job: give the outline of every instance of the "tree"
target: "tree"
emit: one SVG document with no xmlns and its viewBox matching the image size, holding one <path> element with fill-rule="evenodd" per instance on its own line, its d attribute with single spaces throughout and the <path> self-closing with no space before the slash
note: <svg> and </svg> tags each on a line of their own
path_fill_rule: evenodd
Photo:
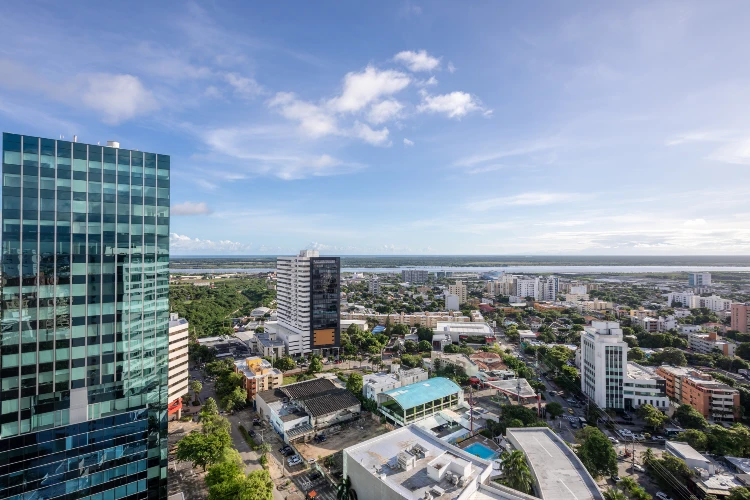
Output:
<svg viewBox="0 0 750 500">
<path fill-rule="evenodd" d="M 560 403 L 556 402 L 551 402 L 546 405 L 546 409 L 547 413 L 553 420 L 564 413 L 563 407 Z"/>
<path fill-rule="evenodd" d="M 533 488 L 534 480 L 527 463 L 523 452 L 519 450 L 514 450 L 510 452 L 506 451 L 501 454 L 502 483 L 504 485 L 527 494 L 531 493 Z"/>
<path fill-rule="evenodd" d="M 750 342 L 743 342 L 737 346 L 735 351 L 735 355 L 747 361 L 750 361 Z"/>
<path fill-rule="evenodd" d="M 274 367 L 282 371 L 288 371 L 296 368 L 296 364 L 292 358 L 288 356 L 283 357 L 279 358 L 274 362 Z"/>
<path fill-rule="evenodd" d="M 424 326 L 420 326 L 417 330 L 417 334 L 420 342 L 425 341 L 431 342 L 434 333 L 432 329 Z"/>
<path fill-rule="evenodd" d="M 210 467 L 205 477 L 205 483 L 210 488 L 215 485 L 235 480 L 244 475 L 242 463 L 241 460 L 238 464 L 236 460 L 224 460 Z"/>
<path fill-rule="evenodd" d="M 578 455 L 584 465 L 591 475 L 595 477 L 603 475 L 607 475 L 611 476 L 617 474 L 617 456 L 612 444 L 602 432 L 596 427 L 589 426 L 578 432 L 577 437 L 581 444 L 578 450 Z"/>
<path fill-rule="evenodd" d="M 255 333 L 264 333 L 264 331 L 265 331 L 263 326 L 259 326 L 255 328 Z"/>
<path fill-rule="evenodd" d="M 676 366 L 685 366 L 687 362 L 685 355 L 681 350 L 669 347 L 665 347 L 662 351 L 652 355 L 651 359 L 654 364 L 668 364 Z"/>
<path fill-rule="evenodd" d="M 208 415 L 202 414 L 201 422 L 202 426 L 202 431 L 204 434 L 225 433 L 229 435 L 231 425 L 227 419 L 219 415 Z"/>
<path fill-rule="evenodd" d="M 460 349 L 458 345 L 453 344 L 449 344 L 444 347 L 443 352 L 448 353 L 458 353 Z"/>
<path fill-rule="evenodd" d="M 209 500 L 273 500 L 273 491 L 274 485 L 267 470 L 263 469 L 253 471 L 246 476 L 241 475 L 213 486 L 209 487 Z"/>
<path fill-rule="evenodd" d="M 738 487 L 730 489 L 730 494 L 726 500 L 750 500 L 750 489 L 743 487 Z"/>
<path fill-rule="evenodd" d="M 703 415 L 690 405 L 686 404 L 681 404 L 674 413 L 674 418 L 684 427 L 691 429 L 703 429 L 707 427 L 707 422 Z"/>
<path fill-rule="evenodd" d="M 645 354 L 643 350 L 638 347 L 634 347 L 628 350 L 627 359 L 631 361 L 639 361 L 644 359 L 645 358 Z"/>
<path fill-rule="evenodd" d="M 404 348 L 407 353 L 413 353 L 417 352 L 418 347 L 417 343 L 411 340 L 408 340 L 404 342 Z"/>
<path fill-rule="evenodd" d="M 699 451 L 705 451 L 708 446 L 708 436 L 703 432 L 697 429 L 689 429 L 684 432 L 680 433 L 677 437 L 677 441 L 682 441 L 687 442 L 690 446 Z"/>
<path fill-rule="evenodd" d="M 357 373 L 351 373 L 348 379 L 346 384 L 346 388 L 356 396 L 359 397 L 362 395 L 363 385 L 363 378 L 361 374 Z"/>
<path fill-rule="evenodd" d="M 418 344 L 418 351 L 421 352 L 430 352 L 432 349 L 432 345 L 430 341 L 424 340 L 420 340 Z"/>
<path fill-rule="evenodd" d="M 362 332 L 361 328 L 356 324 L 352 323 L 354 324 L 350 324 L 346 331 L 349 336 L 360 335 Z"/>
<path fill-rule="evenodd" d="M 206 415 L 218 415 L 219 413 L 218 406 L 215 400 L 211 396 L 203 404 L 200 413 L 203 418 Z"/>
<path fill-rule="evenodd" d="M 392 327 L 390 331 L 390 335 L 403 336 L 408 335 L 410 330 L 408 326 L 403 324 L 397 324 Z"/>
<path fill-rule="evenodd" d="M 199 393 L 201 392 L 202 388 L 202 383 L 198 380 L 193 380 L 190 384 L 190 389 L 193 391 L 194 395 L 194 401 L 198 401 L 199 399 Z"/>
<path fill-rule="evenodd" d="M 247 395 L 246 390 L 241 387 L 235 387 L 232 392 L 225 396 L 222 400 L 222 405 L 226 411 L 232 411 L 235 409 L 240 409 L 246 405 L 247 399 Z"/>
<path fill-rule="evenodd" d="M 207 466 L 211 465 L 219 461 L 224 452 L 224 447 L 220 437 L 216 434 L 205 434 L 195 431 L 182 438 L 177 444 L 176 457 L 178 460 L 191 462 L 195 466 L 201 466 L 205 472 Z"/>
<path fill-rule="evenodd" d="M 653 406 L 649 404 L 645 404 L 638 409 L 638 413 L 641 418 L 643 418 L 647 425 L 654 430 L 660 429 L 669 418 L 669 417 Z"/>
<path fill-rule="evenodd" d="M 313 375 L 322 371 L 323 370 L 323 366 L 319 356 L 312 356 L 307 371 L 308 374 Z"/>
<path fill-rule="evenodd" d="M 619 490 L 610 488 L 603 492 L 603 496 L 605 500 L 628 500 L 625 494 Z"/>
</svg>

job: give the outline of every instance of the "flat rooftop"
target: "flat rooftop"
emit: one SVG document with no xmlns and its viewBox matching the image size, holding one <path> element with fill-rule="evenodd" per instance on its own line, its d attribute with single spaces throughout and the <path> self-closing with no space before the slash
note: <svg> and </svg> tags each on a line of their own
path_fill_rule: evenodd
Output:
<svg viewBox="0 0 750 500">
<path fill-rule="evenodd" d="M 521 378 L 519 379 L 497 380 L 484 382 L 492 387 L 512 396 L 519 396 L 525 398 L 529 398 L 536 397 L 536 392 L 526 379 Z"/>
<path fill-rule="evenodd" d="M 604 498 L 596 483 L 575 454 L 551 429 L 544 427 L 534 428 L 507 428 L 507 438 L 514 447 L 524 452 L 538 486 L 540 498 L 544 500 L 603 500 Z"/>
<path fill-rule="evenodd" d="M 710 461 L 686 442 L 668 441 L 666 444 L 666 451 L 678 455 L 678 457 L 687 460 L 703 461 L 701 462 L 709 463 Z"/>
<path fill-rule="evenodd" d="M 463 391 L 459 386 L 449 379 L 441 377 L 437 377 L 380 393 L 386 395 L 395 400 L 404 410 L 457 393 L 462 393 Z"/>
<path fill-rule="evenodd" d="M 447 443 L 414 425 L 403 427 L 348 448 L 344 449 L 344 461 L 350 463 L 356 463 L 388 485 L 398 496 L 410 500 L 423 500 L 427 492 L 431 493 L 434 500 L 457 499 L 467 486 L 454 485 L 447 478 L 447 473 L 438 481 L 429 476 L 428 469 L 430 464 L 449 471 L 454 468 L 468 471 L 466 484 L 479 477 L 485 478 L 490 474 L 491 463 Z M 397 464 L 400 455 L 414 458 L 414 466 L 409 470 L 405 470 Z"/>
<path fill-rule="evenodd" d="M 643 379 L 660 380 L 664 378 L 657 375 L 650 370 L 642 366 L 632 362 L 627 362 L 627 373 L 628 377 L 635 379 Z"/>
<path fill-rule="evenodd" d="M 437 326 L 433 331 L 436 333 L 446 332 L 444 333 L 455 333 L 471 335 L 486 335 L 494 336 L 494 333 L 492 329 L 488 324 L 480 322 L 474 322 L 470 323 L 462 322 L 437 322 Z"/>
</svg>

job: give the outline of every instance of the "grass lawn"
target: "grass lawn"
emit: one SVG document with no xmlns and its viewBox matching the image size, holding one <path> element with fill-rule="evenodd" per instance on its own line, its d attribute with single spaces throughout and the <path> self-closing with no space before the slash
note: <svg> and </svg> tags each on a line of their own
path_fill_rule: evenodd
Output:
<svg viewBox="0 0 750 500">
<path fill-rule="evenodd" d="M 286 374 L 283 378 L 283 384 L 281 385 L 286 385 L 291 384 L 297 382 L 298 378 L 298 375 L 294 375 L 286 376 Z"/>
</svg>

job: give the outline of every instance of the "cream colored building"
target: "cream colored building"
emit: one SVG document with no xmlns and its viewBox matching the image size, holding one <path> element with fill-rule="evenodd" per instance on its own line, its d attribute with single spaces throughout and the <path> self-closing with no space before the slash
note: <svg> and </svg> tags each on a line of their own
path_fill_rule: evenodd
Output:
<svg viewBox="0 0 750 500">
<path fill-rule="evenodd" d="M 189 393 L 188 350 L 188 342 L 189 324 L 187 320 L 183 318 L 179 318 L 176 313 L 170 314 L 169 329 L 168 379 L 168 397 L 170 409 L 175 409 L 170 413 L 177 413 L 177 418 L 181 417 L 181 403 L 180 398 L 184 395 Z"/>
<path fill-rule="evenodd" d="M 447 294 L 454 295 L 458 296 L 460 304 L 464 304 L 467 300 L 467 293 L 468 295 L 467 286 L 461 281 L 456 281 L 456 283 L 447 287 Z"/>
<path fill-rule="evenodd" d="M 451 312 L 429 312 L 417 314 L 407 314 L 403 313 L 389 314 L 383 314 L 379 313 L 373 314 L 368 314 L 360 312 L 345 312 L 341 311 L 341 320 L 365 320 L 369 318 L 373 318 L 377 320 L 379 325 L 384 325 L 388 322 L 393 325 L 402 324 L 412 327 L 425 326 L 423 327 L 433 328 L 437 327 L 438 322 L 457 322 L 462 323 L 471 321 L 470 317 L 462 315 L 460 312 L 455 313 Z"/>
</svg>

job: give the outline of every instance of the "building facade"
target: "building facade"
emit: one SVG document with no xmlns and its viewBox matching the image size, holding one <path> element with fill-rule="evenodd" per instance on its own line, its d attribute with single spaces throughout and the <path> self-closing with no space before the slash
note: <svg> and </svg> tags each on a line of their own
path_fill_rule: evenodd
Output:
<svg viewBox="0 0 750 500">
<path fill-rule="evenodd" d="M 169 323 L 169 366 L 168 381 L 169 385 L 168 396 L 169 404 L 168 415 L 175 415 L 179 419 L 182 415 L 182 396 L 189 393 L 188 348 L 189 323 L 186 319 L 178 317 L 177 313 L 171 313 Z"/>
<path fill-rule="evenodd" d="M 709 354 L 717 350 L 726 356 L 733 357 L 736 346 L 735 342 L 728 341 L 718 336 L 716 332 L 695 332 L 693 333 L 688 333 L 688 348 L 693 350 L 698 353 L 705 354 Z"/>
<path fill-rule="evenodd" d="M 368 290 L 370 294 L 376 295 L 380 294 L 381 287 L 379 278 L 377 276 L 373 275 L 370 279 L 368 283 Z"/>
<path fill-rule="evenodd" d="M 402 281 L 405 282 L 414 284 L 427 283 L 429 273 L 425 270 L 410 269 L 402 270 Z"/>
<path fill-rule="evenodd" d="M 311 352 L 326 355 L 337 353 L 340 345 L 340 259 L 336 257 L 320 257 L 318 252 L 313 250 L 302 250 L 298 256 L 277 258 L 277 308 L 278 326 L 276 333 L 278 339 L 284 342 L 288 354 L 292 356 L 300 356 Z"/>
<path fill-rule="evenodd" d="M 539 278 L 533 278 L 515 277 L 513 283 L 513 289 L 514 291 L 512 295 L 517 297 L 522 300 L 528 297 L 538 300 L 539 298 Z"/>
<path fill-rule="evenodd" d="M 557 299 L 557 295 L 559 287 L 559 279 L 555 276 L 548 276 L 539 279 L 539 300 L 546 301 L 554 301 Z"/>
<path fill-rule="evenodd" d="M 739 418 L 740 398 L 739 391 L 715 380 L 708 374 L 692 368 L 663 365 L 657 368 L 656 373 L 665 379 L 667 395 L 682 404 L 687 404 L 695 408 L 707 419 L 729 421 Z"/>
<path fill-rule="evenodd" d="M 234 362 L 236 372 L 242 374 L 243 378 L 243 384 L 246 391 L 248 400 L 252 400 L 258 392 L 274 389 L 283 385 L 283 373 L 279 370 L 273 367 L 269 361 L 260 357 L 255 356 Z"/>
<path fill-rule="evenodd" d="M 746 303 L 735 303 L 731 305 L 731 310 L 730 329 L 744 333 L 748 333 L 748 326 L 750 323 L 750 304 Z"/>
<path fill-rule="evenodd" d="M 581 344 L 581 377 L 582 391 L 600 407 L 620 409 L 624 408 L 624 375 L 627 364 L 627 344 L 623 339 L 622 331 L 618 322 L 594 321 L 591 326 L 584 327 Z"/>
<path fill-rule="evenodd" d="M 457 296 L 460 304 L 463 304 L 467 302 L 468 296 L 467 286 L 461 281 L 456 281 L 456 283 L 448 286 L 447 289 L 447 294 Z"/>
<path fill-rule="evenodd" d="M 688 286 L 693 287 L 704 287 L 712 285 L 711 277 L 711 273 L 707 272 L 693 272 L 688 274 Z"/>
<path fill-rule="evenodd" d="M 116 142 L 103 146 L 7 134 L 3 134 L 2 282 L 0 371 L 2 411 L 0 422 L 0 498 L 94 498 L 159 499 L 167 497 L 167 436 L 169 327 L 169 206 L 170 156 L 120 149 Z"/>
</svg>

